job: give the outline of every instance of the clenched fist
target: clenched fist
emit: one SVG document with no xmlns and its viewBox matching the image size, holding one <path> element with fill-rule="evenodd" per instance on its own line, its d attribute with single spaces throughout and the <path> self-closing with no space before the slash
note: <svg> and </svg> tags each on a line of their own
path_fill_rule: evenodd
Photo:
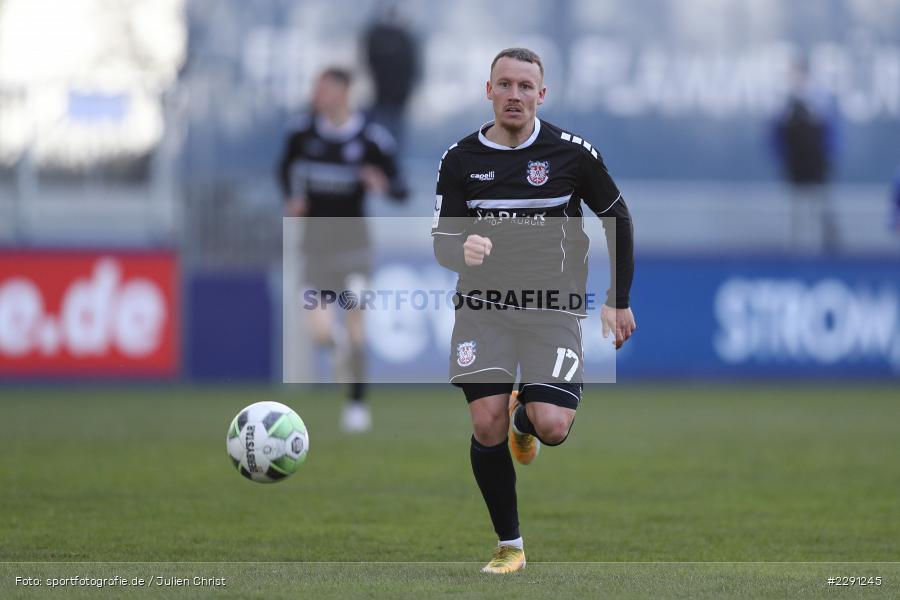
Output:
<svg viewBox="0 0 900 600">
<path fill-rule="evenodd" d="M 485 257 L 491 255 L 492 244 L 491 239 L 477 235 L 469 235 L 464 244 L 464 258 L 467 266 L 479 266 L 483 264 Z"/>
</svg>

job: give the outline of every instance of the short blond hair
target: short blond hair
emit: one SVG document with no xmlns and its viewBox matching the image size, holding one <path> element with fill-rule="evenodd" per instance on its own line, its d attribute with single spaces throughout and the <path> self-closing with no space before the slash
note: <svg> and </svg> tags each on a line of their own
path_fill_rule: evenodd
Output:
<svg viewBox="0 0 900 600">
<path fill-rule="evenodd" d="M 496 55 L 491 64 L 491 73 L 499 59 L 506 57 L 521 61 L 538 65 L 542 79 L 544 75 L 544 67 L 541 59 L 538 54 L 531 50 L 526 48 L 513 47 L 502 50 Z"/>
</svg>

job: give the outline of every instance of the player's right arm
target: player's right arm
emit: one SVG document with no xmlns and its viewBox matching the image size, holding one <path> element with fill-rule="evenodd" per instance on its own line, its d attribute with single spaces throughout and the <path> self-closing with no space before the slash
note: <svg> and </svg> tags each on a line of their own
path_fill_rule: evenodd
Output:
<svg viewBox="0 0 900 600">
<path fill-rule="evenodd" d="M 387 194 L 390 199 L 399 202 L 405 202 L 409 193 L 405 180 L 401 174 L 397 159 L 397 145 L 395 140 L 388 130 L 376 123 L 369 123 L 364 132 L 364 138 L 366 142 L 366 148 L 364 162 L 360 174 L 367 187 L 372 190 Z"/>
<path fill-rule="evenodd" d="M 483 264 L 485 257 L 490 255 L 492 245 L 490 239 L 482 236 L 468 234 L 466 228 L 468 212 L 463 185 L 463 175 L 458 153 L 454 152 L 455 144 L 444 155 L 439 166 L 432 230 L 435 257 L 442 266 L 458 272 Z"/>
<path fill-rule="evenodd" d="M 278 180 L 285 203 L 285 215 L 291 217 L 297 217 L 304 216 L 308 209 L 306 197 L 305 180 L 298 172 L 303 169 L 302 136 L 300 132 L 293 132 L 286 140 L 278 166 Z"/>
</svg>

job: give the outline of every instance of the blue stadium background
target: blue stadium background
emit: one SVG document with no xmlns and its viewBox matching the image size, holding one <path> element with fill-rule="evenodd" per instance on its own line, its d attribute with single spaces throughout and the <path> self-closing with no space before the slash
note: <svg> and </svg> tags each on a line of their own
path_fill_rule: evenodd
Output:
<svg viewBox="0 0 900 600">
<path fill-rule="evenodd" d="M 900 155 L 900 2 L 832 0 L 810 3 L 724 1 L 494 2 L 432 0 L 396 4 L 420 46 L 421 74 L 409 108 L 402 159 L 415 193 L 404 208 L 372 197 L 371 214 L 397 221 L 397 232 L 386 228 L 382 268 L 398 264 L 418 272 L 431 266 L 429 237 L 401 235 L 401 216 L 430 216 L 435 166 L 444 149 L 491 117 L 482 91 L 490 59 L 502 46 L 533 46 L 546 60 L 549 95 L 542 117 L 581 133 L 601 151 L 635 215 L 638 259 L 633 295 L 639 330 L 618 360 L 619 381 L 653 378 L 896 379 L 900 374 L 900 245 L 891 191 Z M 193 0 L 158 4 L 171 31 L 139 42 L 158 53 L 144 63 L 133 57 L 133 78 L 107 76 L 100 64 L 86 80 L 64 72 L 46 78 L 0 69 L 0 106 L 8 124 L 45 94 L 60 93 L 66 107 L 56 127 L 77 123 L 77 135 L 66 128 L 17 137 L 10 127 L 0 129 L 0 241 L 6 248 L 176 248 L 181 265 L 182 357 L 178 378 L 190 381 L 281 381 L 281 201 L 274 181 L 274 164 L 290 120 L 304 107 L 314 74 L 332 63 L 354 67 L 360 74 L 353 98 L 362 107 L 372 98 L 360 46 L 362 32 L 380 10 L 380 3 L 344 0 L 262 1 Z M 785 95 L 791 61 L 805 56 L 816 78 L 833 94 L 840 113 L 840 153 L 832 195 L 842 242 L 837 253 L 793 249 L 789 236 L 789 201 L 768 141 L 771 123 Z M 447 350 L 432 338 L 415 360 L 398 361 L 373 346 L 373 368 L 384 377 L 413 368 L 441 377 Z M 0 13 L 0 27 L 36 26 L 27 13 L 8 2 Z M 136 149 L 122 140 L 140 137 L 151 124 L 158 133 Z M 12 65 L 20 48 L 0 45 Z M 106 32 L 113 44 L 138 44 Z"/>
</svg>

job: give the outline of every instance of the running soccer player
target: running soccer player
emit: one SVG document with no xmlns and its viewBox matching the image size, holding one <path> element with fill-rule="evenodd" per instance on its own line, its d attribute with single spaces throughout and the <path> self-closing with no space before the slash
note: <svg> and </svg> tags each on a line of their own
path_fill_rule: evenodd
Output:
<svg viewBox="0 0 900 600">
<path fill-rule="evenodd" d="M 433 230 L 434 252 L 440 264 L 459 273 L 456 317 L 450 352 L 450 382 L 462 389 L 468 402 L 473 429 L 470 452 L 471 466 L 499 540 L 494 556 L 482 570 L 491 573 L 508 573 L 525 567 L 524 543 L 520 535 L 513 458 L 526 465 L 536 458 L 540 445 L 557 446 L 567 439 L 582 393 L 583 358 L 580 319 L 586 315 L 586 302 L 571 305 L 563 300 L 573 293 L 585 297 L 588 239 L 581 226 L 582 202 L 602 218 L 611 252 L 613 283 L 600 310 L 604 337 L 614 332 L 616 349 L 629 339 L 636 326 L 628 301 L 633 272 L 633 231 L 629 211 L 595 147 L 575 134 L 538 119 L 535 112 L 546 96 L 541 58 L 529 49 L 513 48 L 501 51 L 493 61 L 486 91 L 496 117 L 471 135 L 452 145 L 442 158 L 439 170 Z M 522 375 L 517 394 L 513 390 L 517 370 Z"/>
<path fill-rule="evenodd" d="M 285 214 L 290 217 L 323 218 L 312 224 L 305 220 L 302 246 L 307 284 L 319 291 L 360 293 L 370 271 L 370 240 L 364 217 L 364 202 L 367 190 L 387 193 L 392 199 L 405 200 L 407 189 L 396 164 L 394 140 L 388 131 L 351 108 L 349 101 L 350 72 L 337 68 L 329 68 L 320 75 L 315 84 L 312 101 L 313 114 L 301 116 L 286 141 L 279 165 L 279 181 L 285 200 Z M 338 335 L 334 306 L 323 303 L 309 313 L 314 343 L 321 349 L 335 349 L 339 355 L 336 360 L 344 371 L 339 378 L 349 381 L 348 400 L 342 416 L 342 428 L 349 432 L 362 432 L 371 428 L 371 413 L 365 401 L 365 364 L 363 314 L 356 308 L 346 310 L 346 335 Z"/>
</svg>

